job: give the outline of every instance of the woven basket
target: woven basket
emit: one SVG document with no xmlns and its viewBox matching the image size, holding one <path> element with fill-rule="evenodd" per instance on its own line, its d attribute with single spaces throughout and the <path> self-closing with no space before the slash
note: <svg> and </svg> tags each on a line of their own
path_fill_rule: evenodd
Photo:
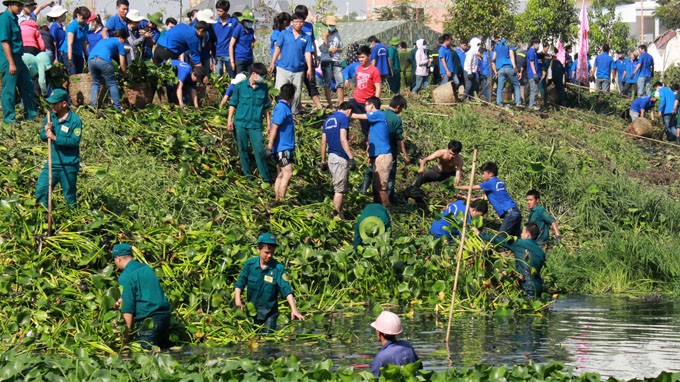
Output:
<svg viewBox="0 0 680 382">
<path fill-rule="evenodd" d="M 83 73 L 69 76 L 69 85 L 68 89 L 72 105 L 76 106 L 80 106 L 89 105 L 90 103 L 92 84 L 92 79 L 90 74 Z"/>
<path fill-rule="evenodd" d="M 155 88 L 151 84 L 145 83 L 139 83 L 137 84 L 132 84 L 125 86 L 124 90 L 126 98 L 126 108 L 140 109 L 145 107 L 153 102 L 155 93 Z"/>
<path fill-rule="evenodd" d="M 453 91 L 453 87 L 452 83 L 446 83 L 435 88 L 432 92 L 432 98 L 434 103 L 454 103 L 455 102 Z"/>
</svg>

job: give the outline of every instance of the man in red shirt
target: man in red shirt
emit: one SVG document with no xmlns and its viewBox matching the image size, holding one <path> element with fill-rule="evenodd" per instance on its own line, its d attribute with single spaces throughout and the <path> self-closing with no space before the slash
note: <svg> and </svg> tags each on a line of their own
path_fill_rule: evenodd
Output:
<svg viewBox="0 0 680 382">
<path fill-rule="evenodd" d="M 350 101 L 352 108 L 352 112 L 358 114 L 366 114 L 365 104 L 366 100 L 374 96 L 380 98 L 381 94 L 381 78 L 379 70 L 375 66 L 371 64 L 370 59 L 371 52 L 369 46 L 361 46 L 358 50 L 358 59 L 360 63 L 356 70 L 356 88 L 353 97 Z M 367 120 L 360 120 L 361 129 L 364 135 L 365 140 L 368 135 L 370 125 Z"/>
</svg>

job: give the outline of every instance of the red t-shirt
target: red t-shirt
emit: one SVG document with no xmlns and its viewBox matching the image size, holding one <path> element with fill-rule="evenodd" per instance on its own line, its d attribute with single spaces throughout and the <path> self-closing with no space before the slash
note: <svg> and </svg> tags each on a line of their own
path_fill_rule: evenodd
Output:
<svg viewBox="0 0 680 382">
<path fill-rule="evenodd" d="M 367 99 L 376 95 L 376 88 L 375 84 L 381 83 L 381 78 L 379 70 L 375 66 L 371 65 L 369 67 L 365 68 L 360 65 L 356 70 L 356 80 L 357 84 L 354 93 L 354 99 L 358 102 L 363 104 Z"/>
</svg>

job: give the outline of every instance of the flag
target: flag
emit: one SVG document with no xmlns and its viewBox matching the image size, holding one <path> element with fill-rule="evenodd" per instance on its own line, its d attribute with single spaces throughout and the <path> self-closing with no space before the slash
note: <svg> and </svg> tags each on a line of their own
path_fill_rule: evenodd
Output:
<svg viewBox="0 0 680 382">
<path fill-rule="evenodd" d="M 588 39 L 589 25 L 585 0 L 582 0 L 582 7 L 580 17 L 579 46 L 580 46 L 577 66 L 576 77 L 577 81 L 581 83 L 588 83 L 589 72 L 588 69 Z"/>
<path fill-rule="evenodd" d="M 561 39 L 558 44 L 558 46 L 557 59 L 561 62 L 563 66 L 566 64 L 566 52 L 563 41 Z M 567 69 L 570 70 L 570 68 Z"/>
</svg>

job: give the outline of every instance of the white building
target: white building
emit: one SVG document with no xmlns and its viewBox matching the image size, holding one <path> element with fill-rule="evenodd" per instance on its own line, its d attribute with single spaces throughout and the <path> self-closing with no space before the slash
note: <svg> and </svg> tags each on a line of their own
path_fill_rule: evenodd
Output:
<svg viewBox="0 0 680 382">
<path fill-rule="evenodd" d="M 621 17 L 621 20 L 629 25 L 629 36 L 634 38 L 639 42 L 642 35 L 643 41 L 650 44 L 655 38 L 663 33 L 665 29 L 658 19 L 654 16 L 657 5 L 656 1 L 638 1 L 631 4 L 621 5 L 616 7 L 616 14 Z"/>
</svg>

